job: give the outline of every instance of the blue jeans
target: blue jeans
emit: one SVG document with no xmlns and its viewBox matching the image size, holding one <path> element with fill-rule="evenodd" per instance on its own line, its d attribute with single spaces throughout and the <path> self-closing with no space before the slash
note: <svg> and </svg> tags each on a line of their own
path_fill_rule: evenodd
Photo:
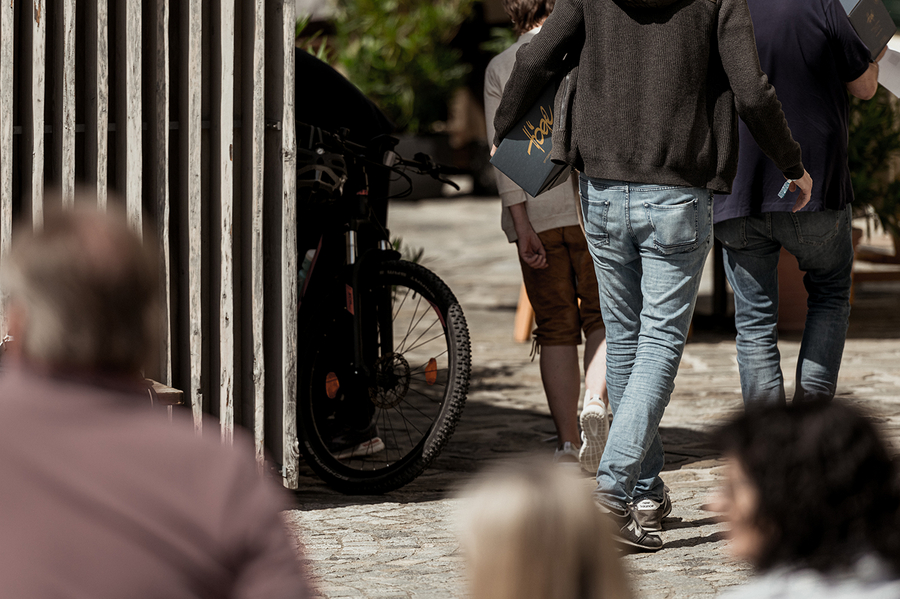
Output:
<svg viewBox="0 0 900 599">
<path fill-rule="evenodd" d="M 659 476 L 665 462 L 658 426 L 670 398 L 696 301 L 701 274 L 712 240 L 712 195 L 709 189 L 633 183 L 594 179 L 581 174 L 580 187 L 587 241 L 594 260 L 600 292 L 601 311 L 607 328 L 607 385 L 614 418 L 597 474 L 596 499 L 616 509 L 643 497 L 662 500 L 665 486 Z"/>
<path fill-rule="evenodd" d="M 785 404 L 785 392 L 777 343 L 778 297 L 777 265 L 782 246 L 797 258 L 801 270 L 805 271 L 803 281 L 808 294 L 808 311 L 798 359 L 794 401 L 830 400 L 834 396 L 849 319 L 851 279 L 853 258 L 850 206 L 845 209 L 795 213 L 779 212 L 730 219 L 716 224 L 716 237 L 723 243 L 726 276 L 734 291 L 738 358 L 743 398 L 746 406 L 761 403 Z"/>
</svg>

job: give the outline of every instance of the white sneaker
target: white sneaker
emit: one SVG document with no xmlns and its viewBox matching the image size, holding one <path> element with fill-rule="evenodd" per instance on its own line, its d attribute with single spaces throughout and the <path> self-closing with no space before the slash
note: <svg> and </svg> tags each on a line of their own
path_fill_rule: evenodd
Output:
<svg viewBox="0 0 900 599">
<path fill-rule="evenodd" d="M 553 462 L 565 466 L 579 466 L 579 450 L 570 442 L 564 442 L 562 449 L 556 449 L 554 455 Z"/>
<path fill-rule="evenodd" d="M 352 446 L 333 454 L 336 460 L 344 460 L 352 458 L 369 456 L 385 450 L 385 445 L 378 435 L 357 445 Z"/>
<path fill-rule="evenodd" d="M 609 420 L 606 406 L 596 395 L 592 397 L 588 393 L 585 397 L 584 406 L 580 418 L 582 430 L 582 445 L 579 454 L 579 460 L 582 468 L 593 474 L 597 472 L 608 436 L 609 428 Z"/>
</svg>

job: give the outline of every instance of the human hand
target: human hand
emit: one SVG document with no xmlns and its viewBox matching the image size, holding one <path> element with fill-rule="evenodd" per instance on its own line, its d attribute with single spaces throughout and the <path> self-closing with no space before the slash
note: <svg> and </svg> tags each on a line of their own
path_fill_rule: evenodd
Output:
<svg viewBox="0 0 900 599">
<path fill-rule="evenodd" d="M 874 62 L 878 63 L 884 56 L 885 55 L 888 48 L 886 45 L 879 54 L 874 60 Z"/>
<path fill-rule="evenodd" d="M 800 193 L 792 209 L 792 212 L 796 212 L 803 208 L 808 203 L 811 198 L 811 193 L 813 185 L 813 182 L 808 172 L 805 169 L 802 177 L 790 183 L 789 191 L 793 192 L 800 188 Z"/>
<path fill-rule="evenodd" d="M 497 146 L 492 144 L 491 150 L 490 152 L 490 156 L 493 156 L 497 150 Z"/>
<path fill-rule="evenodd" d="M 518 238 L 516 242 L 519 255 L 522 261 L 528 266 L 535 269 L 546 269 L 549 265 L 547 261 L 545 249 L 537 233 L 529 225 L 528 230 L 518 233 Z"/>
</svg>

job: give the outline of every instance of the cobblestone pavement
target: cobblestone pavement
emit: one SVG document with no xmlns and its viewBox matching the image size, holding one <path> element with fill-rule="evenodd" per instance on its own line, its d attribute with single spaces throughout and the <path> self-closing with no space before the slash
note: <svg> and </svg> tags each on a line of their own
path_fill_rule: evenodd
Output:
<svg viewBox="0 0 900 599">
<path fill-rule="evenodd" d="M 441 276 L 456 293 L 464 309 L 472 339 L 473 374 L 467 406 L 455 435 L 429 471 L 399 491 L 376 497 L 347 497 L 331 491 L 310 472 L 303 470 L 296 508 L 288 513 L 289 524 L 303 546 L 319 594 L 324 597 L 465 597 L 465 572 L 452 527 L 459 500 L 454 498 L 456 490 L 489 461 L 513 458 L 533 451 L 551 457 L 553 428 L 541 387 L 537 361 L 530 361 L 530 345 L 512 342 L 513 322 L 521 278 L 513 246 L 507 244 L 499 228 L 499 200 L 465 199 L 393 204 L 390 217 L 391 231 L 410 247 L 424 249 L 423 263 Z M 721 462 L 706 440 L 709 429 L 742 408 L 732 332 L 695 329 L 685 351 L 672 399 L 660 426 L 668 463 L 663 474 L 675 505 L 662 535 L 666 546 L 657 553 L 625 556 L 637 597 L 660 598 L 712 597 L 725 587 L 744 582 L 751 573 L 747 565 L 728 558 L 725 526 L 700 508 L 720 474 Z M 857 287 L 840 383 L 840 396 L 871 409 L 895 441 L 900 435 L 900 283 L 869 283 Z M 781 343 L 784 373 L 794 372 L 800 338 L 787 336 Z M 701 295 L 711 288 L 710 275 L 706 273 Z M 585 493 L 593 489 L 593 479 L 585 474 Z"/>
</svg>

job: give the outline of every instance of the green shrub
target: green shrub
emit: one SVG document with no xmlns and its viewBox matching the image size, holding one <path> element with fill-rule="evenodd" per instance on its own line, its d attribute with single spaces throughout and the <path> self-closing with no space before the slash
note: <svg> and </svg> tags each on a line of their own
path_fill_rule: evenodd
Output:
<svg viewBox="0 0 900 599">
<path fill-rule="evenodd" d="M 349 78 L 366 95 L 375 101 L 400 129 L 413 133 L 428 133 L 436 122 L 446 120 L 448 100 L 455 89 L 461 85 L 470 67 L 462 62 L 460 52 L 450 47 L 449 43 L 469 13 L 474 0 L 444 0 L 437 2 L 430 0 L 340 0 L 340 13 L 335 23 L 339 63 Z"/>
<path fill-rule="evenodd" d="M 858 214 L 862 208 L 864 214 L 875 217 L 885 230 L 900 238 L 900 183 L 897 176 L 900 163 L 900 107 L 896 98 L 880 85 L 874 99 L 866 101 L 851 98 L 848 157 Z"/>
</svg>

